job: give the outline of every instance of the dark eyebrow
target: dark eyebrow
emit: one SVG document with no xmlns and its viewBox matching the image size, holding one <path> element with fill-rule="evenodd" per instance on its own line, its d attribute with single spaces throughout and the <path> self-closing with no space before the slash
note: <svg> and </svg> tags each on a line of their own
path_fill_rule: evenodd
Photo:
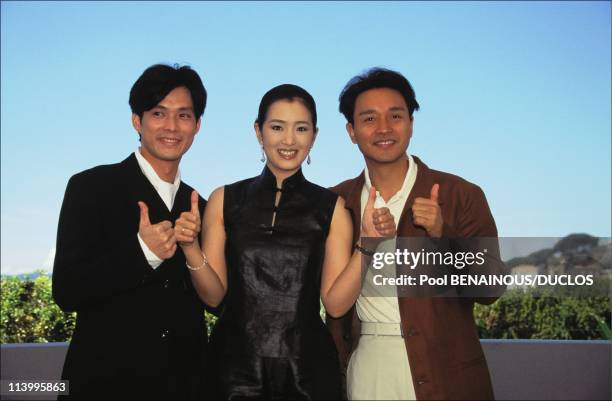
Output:
<svg viewBox="0 0 612 401">
<path fill-rule="evenodd" d="M 176 110 L 181 111 L 189 111 L 193 112 L 193 107 L 183 107 Z M 153 109 L 157 109 L 168 110 L 168 108 L 162 105 L 159 104 L 153 107 Z"/>
<path fill-rule="evenodd" d="M 358 114 L 359 116 L 364 115 L 375 114 L 376 112 L 377 111 L 372 109 L 368 109 L 363 111 L 362 111 Z M 389 111 L 406 111 L 408 110 L 404 107 L 400 106 L 394 106 L 389 109 Z"/>
<path fill-rule="evenodd" d="M 272 123 L 276 122 L 277 123 L 286 124 L 287 122 L 283 120 L 277 119 L 271 119 L 273 120 L 268 120 L 268 123 Z M 311 123 L 307 121 L 297 121 L 294 123 L 299 124 L 306 124 L 310 125 Z"/>
</svg>

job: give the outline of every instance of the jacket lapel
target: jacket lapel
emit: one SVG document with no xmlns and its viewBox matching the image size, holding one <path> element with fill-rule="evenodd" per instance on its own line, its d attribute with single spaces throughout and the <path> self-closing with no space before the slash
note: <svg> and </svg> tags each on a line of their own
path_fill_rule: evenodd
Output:
<svg viewBox="0 0 612 401">
<path fill-rule="evenodd" d="M 398 237 L 425 236 L 425 230 L 414 225 L 413 222 L 412 206 L 416 198 L 421 197 L 429 198 L 432 186 L 434 183 L 429 169 L 417 156 L 412 156 L 418 168 L 416 180 L 402 211 L 397 227 Z"/>
<path fill-rule="evenodd" d="M 181 182 L 176 194 L 171 214 L 173 221 L 179 218 L 181 213 L 186 212 L 191 210 L 191 192 L 187 188 L 185 184 L 181 180 Z"/>
<path fill-rule="evenodd" d="M 425 230 L 413 224 L 412 207 L 414 200 L 418 197 L 429 198 L 432 187 L 435 183 L 430 170 L 426 164 L 421 161 L 418 157 L 413 155 L 413 159 L 418 167 L 417 176 L 414 185 L 404 206 L 397 226 L 398 236 L 404 237 L 415 236 L 426 236 Z M 353 234 L 354 244 L 358 241 L 360 232 L 361 220 L 361 195 L 363 186 L 365 182 L 364 171 L 362 171 L 360 175 L 352 179 L 349 186 L 349 190 L 345 196 L 345 208 L 349 210 L 354 223 L 353 230 Z M 441 195 L 439 204 L 443 203 Z"/>
<path fill-rule="evenodd" d="M 365 180 L 363 170 L 360 175 L 351 180 L 350 188 L 345 198 L 345 208 L 349 210 L 353 223 L 353 244 L 356 244 L 359 239 L 361 223 L 361 196 L 362 190 Z"/>
<path fill-rule="evenodd" d="M 138 209 L 137 202 L 141 201 L 145 202 L 149 210 L 149 215 L 152 225 L 165 220 L 172 221 L 170 212 L 161 198 L 153 186 L 142 172 L 134 154 L 133 153 L 121 163 L 125 166 L 126 177 L 126 181 L 131 200 Z"/>
</svg>

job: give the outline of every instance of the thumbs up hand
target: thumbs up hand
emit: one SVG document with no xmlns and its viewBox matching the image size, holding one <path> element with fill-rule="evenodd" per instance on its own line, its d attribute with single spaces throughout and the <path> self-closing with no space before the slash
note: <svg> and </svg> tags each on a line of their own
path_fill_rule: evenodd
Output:
<svg viewBox="0 0 612 401">
<path fill-rule="evenodd" d="M 189 246 L 198 245 L 197 237 L 201 229 L 201 219 L 198 206 L 199 198 L 197 191 L 194 190 L 191 195 L 191 210 L 186 212 L 182 212 L 179 218 L 175 223 L 175 234 L 180 246 L 184 248 Z"/>
<path fill-rule="evenodd" d="M 439 187 L 437 183 L 432 186 L 430 193 L 430 198 L 416 198 L 412 207 L 413 217 L 413 221 L 415 225 L 422 226 L 427 232 L 430 237 L 439 238 L 442 236 L 443 221 L 441 209 L 438 203 Z"/>
<path fill-rule="evenodd" d="M 369 193 L 368 200 L 365 207 L 362 219 L 361 234 L 362 237 L 391 237 L 396 235 L 396 225 L 393 217 L 389 209 L 385 207 L 381 208 L 375 208 L 376 193 L 376 189 L 372 186 Z"/>
<path fill-rule="evenodd" d="M 174 234 L 174 230 L 171 222 L 166 220 L 156 224 L 151 224 L 149 217 L 147 205 L 141 201 L 138 203 L 140 210 L 139 235 L 151 251 L 161 259 L 168 259 L 173 256 L 177 248 L 176 241 Z"/>
<path fill-rule="evenodd" d="M 390 211 L 387 207 L 383 207 L 374 210 L 373 217 L 374 226 L 381 237 L 394 237 L 397 232 L 395 221 L 393 216 Z"/>
</svg>

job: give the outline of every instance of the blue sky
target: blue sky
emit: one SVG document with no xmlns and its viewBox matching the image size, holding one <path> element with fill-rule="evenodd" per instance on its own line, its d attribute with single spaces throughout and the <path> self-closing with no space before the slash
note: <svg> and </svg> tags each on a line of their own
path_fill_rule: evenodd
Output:
<svg viewBox="0 0 612 401">
<path fill-rule="evenodd" d="M 609 238 L 611 229 L 611 13 L 610 2 L 582 2 L 368 3 L 145 2 L 1 2 L 1 269 L 7 275 L 50 266 L 60 206 L 67 181 L 72 174 L 93 166 L 121 161 L 137 148 L 137 136 L 130 124 L 129 88 L 145 68 L 157 62 L 187 63 L 200 73 L 210 96 L 200 132 L 181 165 L 182 177 L 206 197 L 215 187 L 258 174 L 263 167 L 252 127 L 261 95 L 276 84 L 293 83 L 307 88 L 317 100 L 320 132 L 312 154 L 313 163 L 303 169 L 309 180 L 327 186 L 358 174 L 363 167 L 363 158 L 347 136 L 342 115 L 337 111 L 339 92 L 350 77 L 374 65 L 399 70 L 412 82 L 422 109 L 415 115 L 414 135 L 409 150 L 433 168 L 457 174 L 483 187 L 502 236 L 556 237 L 579 231 Z"/>
</svg>

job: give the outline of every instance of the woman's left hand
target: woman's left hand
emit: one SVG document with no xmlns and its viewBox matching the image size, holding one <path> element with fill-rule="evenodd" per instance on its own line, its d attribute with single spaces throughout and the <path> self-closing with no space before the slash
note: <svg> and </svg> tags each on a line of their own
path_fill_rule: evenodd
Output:
<svg viewBox="0 0 612 401">
<path fill-rule="evenodd" d="M 197 191 L 193 190 L 191 197 L 191 210 L 188 212 L 182 212 L 178 220 L 176 220 L 174 230 L 176 241 L 182 246 L 189 246 L 199 241 L 197 241 L 201 228 L 201 219 L 198 206 L 199 197 Z"/>
</svg>

